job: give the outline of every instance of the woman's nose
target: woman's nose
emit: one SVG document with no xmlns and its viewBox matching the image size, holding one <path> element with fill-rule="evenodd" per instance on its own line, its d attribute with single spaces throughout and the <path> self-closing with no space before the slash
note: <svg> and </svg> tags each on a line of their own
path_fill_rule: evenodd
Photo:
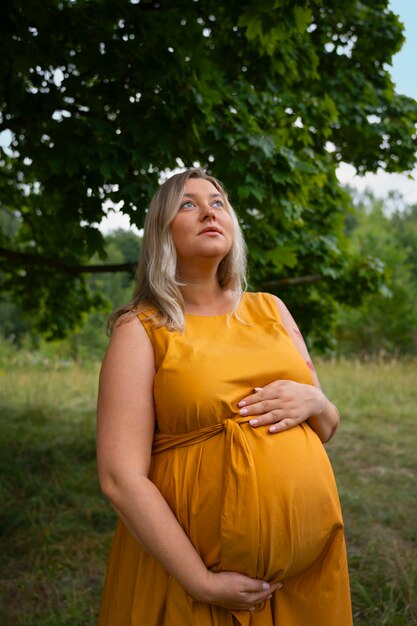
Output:
<svg viewBox="0 0 417 626">
<path fill-rule="evenodd" d="M 208 220 L 211 219 L 215 219 L 215 212 L 213 208 L 212 207 L 208 207 L 202 211 L 202 221 Z"/>
</svg>

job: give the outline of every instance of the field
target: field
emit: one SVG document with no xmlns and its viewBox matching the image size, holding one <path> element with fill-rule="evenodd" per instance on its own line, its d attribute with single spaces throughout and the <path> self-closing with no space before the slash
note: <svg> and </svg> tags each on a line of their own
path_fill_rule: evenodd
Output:
<svg viewBox="0 0 417 626">
<path fill-rule="evenodd" d="M 17 353 L 0 362 L 0 408 L 1 538 L 0 623 L 4 626 L 91 626 L 95 624 L 106 561 L 116 516 L 100 494 L 96 478 L 94 444 L 97 365 L 82 368 L 72 363 L 36 360 L 20 357 Z M 347 362 L 321 362 L 318 368 L 325 392 L 338 404 L 342 417 L 342 424 L 334 440 L 328 446 L 338 482 L 345 518 L 351 577 L 355 626 L 409 626 L 417 624 L 417 416 L 417 362 L 401 362 L 380 364 Z"/>
</svg>

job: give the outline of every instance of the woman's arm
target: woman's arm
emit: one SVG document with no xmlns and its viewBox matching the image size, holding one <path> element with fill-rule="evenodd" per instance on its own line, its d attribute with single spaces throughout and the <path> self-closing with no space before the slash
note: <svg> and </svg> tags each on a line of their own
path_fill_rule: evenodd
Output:
<svg viewBox="0 0 417 626">
<path fill-rule="evenodd" d="M 339 412 L 334 404 L 330 402 L 323 392 L 315 369 L 302 335 L 296 323 L 288 309 L 282 301 L 276 297 L 277 304 L 281 314 L 282 323 L 293 340 L 296 347 L 305 360 L 311 372 L 315 388 L 320 392 L 317 399 L 318 402 L 313 414 L 309 416 L 308 423 L 319 436 L 322 441 L 326 442 L 333 436 L 339 424 L 340 420 Z"/>
<path fill-rule="evenodd" d="M 327 442 L 334 434 L 338 426 L 340 419 L 337 408 L 330 402 L 322 391 L 317 375 L 301 333 L 292 316 L 283 302 L 275 297 L 283 325 L 292 339 L 297 349 L 311 370 L 314 386 L 304 384 L 288 380 L 278 380 L 258 389 L 252 394 L 239 402 L 240 411 L 242 415 L 254 415 L 251 425 L 256 426 L 272 424 L 269 430 L 273 433 L 287 430 L 304 421 L 308 421 L 309 424 L 323 442 Z"/>
<path fill-rule="evenodd" d="M 103 492 L 110 500 L 131 533 L 195 599 L 235 609 L 249 609 L 272 593 L 278 587 L 234 573 L 213 574 L 207 569 L 158 489 L 148 478 L 154 429 L 153 385 L 155 370 L 153 348 L 144 328 L 137 318 L 119 321 L 114 330 L 101 370 L 98 400 L 97 452 L 99 478 Z"/>
</svg>

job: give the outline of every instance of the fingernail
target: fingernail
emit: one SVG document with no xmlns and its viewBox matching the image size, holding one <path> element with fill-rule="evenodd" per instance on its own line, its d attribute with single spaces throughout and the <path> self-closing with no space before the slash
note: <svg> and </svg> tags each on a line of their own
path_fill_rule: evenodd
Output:
<svg viewBox="0 0 417 626">
<path fill-rule="evenodd" d="M 271 426 L 269 429 L 269 432 L 272 433 L 276 432 L 277 430 L 275 426 Z"/>
<path fill-rule="evenodd" d="M 258 424 L 258 420 L 256 419 L 251 419 L 249 422 L 251 426 L 256 426 Z"/>
<path fill-rule="evenodd" d="M 242 407 L 246 405 L 246 402 L 243 400 L 238 403 L 238 407 Z"/>
<path fill-rule="evenodd" d="M 248 412 L 248 410 L 244 408 L 243 409 L 239 409 L 241 410 L 239 411 L 241 415 L 246 415 Z"/>
<path fill-rule="evenodd" d="M 262 589 L 267 590 L 265 589 L 269 589 L 270 585 L 269 583 L 265 582 L 263 582 L 262 585 Z"/>
<path fill-rule="evenodd" d="M 277 589 L 281 589 L 283 586 L 283 584 L 282 583 L 278 583 L 277 585 Z"/>
<path fill-rule="evenodd" d="M 263 389 L 260 387 L 256 387 L 255 386 L 254 391 L 260 391 Z"/>
<path fill-rule="evenodd" d="M 273 596 L 273 594 L 270 595 L 266 597 L 268 598 L 266 598 L 267 600 L 272 598 Z"/>
</svg>

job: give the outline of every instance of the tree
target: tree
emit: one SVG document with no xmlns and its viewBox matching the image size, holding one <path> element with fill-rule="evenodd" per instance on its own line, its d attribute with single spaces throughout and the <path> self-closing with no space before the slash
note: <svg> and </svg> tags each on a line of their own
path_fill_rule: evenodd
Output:
<svg viewBox="0 0 417 626">
<path fill-rule="evenodd" d="M 0 344 L 2 337 L 16 347 L 25 347 L 32 350 L 40 348 L 43 353 L 58 355 L 62 358 L 90 362 L 102 358 L 107 345 L 108 339 L 105 330 L 107 318 L 106 314 L 129 301 L 132 297 L 133 283 L 130 273 L 95 273 L 86 278 L 86 286 L 90 291 L 101 293 L 103 300 L 102 307 L 89 313 L 84 313 L 82 325 L 74 332 L 64 339 L 53 342 L 49 346 L 44 340 L 30 325 L 25 319 L 19 307 L 11 302 L 8 296 L 0 296 Z M 140 237 L 132 232 L 119 229 L 112 233 L 105 236 L 105 249 L 107 261 L 114 265 L 129 264 L 131 260 L 138 257 L 141 242 Z M 6 216 L 0 210 L 0 221 Z M 97 260 L 94 256 L 92 260 L 94 264 Z"/>
<path fill-rule="evenodd" d="M 233 0 L 224 3 L 212 0 L 7 0 L 1 4 L 0 130 L 9 130 L 13 140 L 1 156 L 0 204 L 20 216 L 22 225 L 14 237 L 0 233 L 3 285 L 51 336 L 63 334 L 99 299 L 85 287 L 85 279 L 76 269 L 97 253 L 104 259 L 103 239 L 97 227 L 106 210 L 106 201 L 116 202 L 140 229 L 147 204 L 163 172 L 198 162 L 226 183 L 248 239 L 251 261 L 250 286 L 275 291 L 282 285 L 298 283 L 284 294 L 305 332 L 324 344 L 337 301 L 355 302 L 364 291 L 378 287 L 379 267 L 375 261 L 353 255 L 342 231 L 350 200 L 338 183 L 334 169 L 343 159 L 364 172 L 382 167 L 389 171 L 411 170 L 415 160 L 416 101 L 396 94 L 386 66 L 403 43 L 402 25 L 387 7 L 387 1 Z"/>
<path fill-rule="evenodd" d="M 86 315 L 82 326 L 77 332 L 73 332 L 65 341 L 59 342 L 63 348 L 69 350 L 72 359 L 87 362 L 101 359 L 107 346 L 108 338 L 105 332 L 107 318 L 106 314 L 129 301 L 133 294 L 133 283 L 131 273 L 95 273 L 87 278 L 87 286 L 91 291 L 100 293 L 106 300 L 101 309 L 90 313 Z M 118 230 L 104 237 L 107 262 L 114 264 L 127 264 L 138 257 L 140 246 L 140 238 L 132 232 L 122 230 Z"/>
<path fill-rule="evenodd" d="M 415 355 L 417 350 L 417 205 L 407 206 L 401 198 L 376 199 L 370 191 L 360 195 L 354 193 L 355 216 L 349 223 L 349 236 L 353 247 L 358 253 L 366 255 L 371 251 L 378 256 L 385 265 L 386 275 L 386 287 L 381 293 L 369 294 L 360 305 L 353 309 L 342 308 L 338 317 L 336 329 L 339 349 L 342 353 L 374 357 L 406 355 Z M 397 205 L 394 211 L 389 211 L 389 206 L 393 204 L 393 199 Z"/>
</svg>

